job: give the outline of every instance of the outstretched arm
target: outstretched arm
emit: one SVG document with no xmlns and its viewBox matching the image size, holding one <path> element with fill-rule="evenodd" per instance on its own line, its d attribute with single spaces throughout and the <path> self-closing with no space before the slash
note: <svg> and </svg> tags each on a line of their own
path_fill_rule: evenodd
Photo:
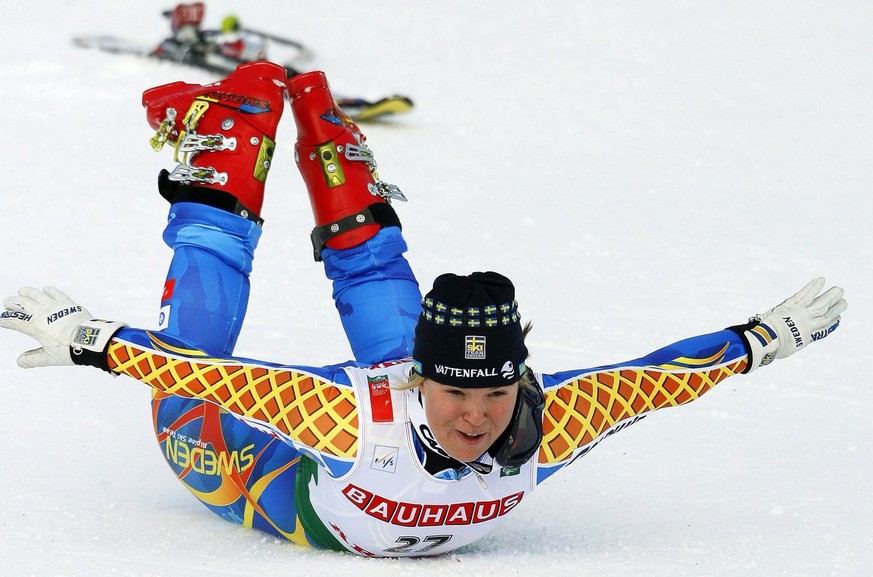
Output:
<svg viewBox="0 0 873 577">
<path fill-rule="evenodd" d="M 20 355 L 17 363 L 24 368 L 71 365 L 77 364 L 95 366 L 114 373 L 128 375 L 163 393 L 204 400 L 219 405 L 249 423 L 283 437 L 302 448 L 308 447 L 326 456 L 352 460 L 357 453 L 358 419 L 355 398 L 347 377 L 340 367 L 328 368 L 292 367 L 232 357 L 217 358 L 172 337 L 138 329 L 124 328 L 124 324 L 97 320 L 84 308 L 57 289 L 25 287 L 3 302 L 7 310 L 0 316 L 0 327 L 16 330 L 34 338 L 43 346 Z"/>
<path fill-rule="evenodd" d="M 815 279 L 795 295 L 762 315 L 756 316 L 747 324 L 683 340 L 631 361 L 588 369 L 541 375 L 546 397 L 543 423 L 544 433 L 538 460 L 540 481 L 594 448 L 603 438 L 636 422 L 654 410 L 681 405 L 695 400 L 725 379 L 735 374 L 748 372 L 775 359 L 786 357 L 835 330 L 847 305 L 841 289 L 835 287 L 819 295 L 825 279 Z"/>
</svg>

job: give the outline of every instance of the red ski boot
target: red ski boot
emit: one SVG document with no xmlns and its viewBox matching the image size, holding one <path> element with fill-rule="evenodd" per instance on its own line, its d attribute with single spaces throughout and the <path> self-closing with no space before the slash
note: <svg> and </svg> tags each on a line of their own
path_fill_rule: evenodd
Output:
<svg viewBox="0 0 873 577">
<path fill-rule="evenodd" d="M 316 71 L 291 77 L 287 84 L 291 108 L 297 128 L 296 161 L 307 188 L 316 224 L 311 236 L 316 260 L 321 260 L 320 254 L 324 245 L 337 250 L 359 245 L 375 235 L 384 226 L 400 226 L 399 219 L 389 203 L 391 199 L 407 200 L 397 187 L 380 181 L 372 153 L 365 143 L 366 139 L 359 129 L 335 102 L 324 73 Z"/>
<path fill-rule="evenodd" d="M 259 62 L 240 66 L 224 80 L 206 86 L 176 82 L 149 89 L 143 93 L 143 105 L 147 110 L 148 123 L 157 130 L 151 141 L 153 148 L 159 151 L 166 142 L 175 148 L 174 159 L 179 163 L 172 172 L 162 171 L 160 184 L 161 192 L 170 202 L 194 201 L 219 207 L 258 222 L 262 206 L 265 182 L 274 153 L 276 129 L 283 111 L 286 74 L 285 69 L 273 63 Z"/>
</svg>

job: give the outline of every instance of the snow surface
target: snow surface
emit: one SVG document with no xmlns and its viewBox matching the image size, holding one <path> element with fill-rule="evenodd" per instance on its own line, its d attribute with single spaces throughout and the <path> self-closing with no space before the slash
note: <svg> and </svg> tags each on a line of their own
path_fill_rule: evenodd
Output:
<svg viewBox="0 0 873 577">
<path fill-rule="evenodd" d="M 297 547 L 222 521 L 197 503 L 171 475 L 150 432 L 149 391 L 137 382 L 76 368 L 22 371 L 14 358 L 33 342 L 5 330 L 0 336 L 0 574 L 5 576 L 428 575 L 663 575 L 676 576 L 869 575 L 873 559 L 873 430 L 873 392 L 869 381 L 873 280 L 870 233 L 873 210 L 873 4 L 866 0 L 615 1 L 267 2 L 208 1 L 207 25 L 235 9 L 245 24 L 309 43 L 338 93 L 378 96 L 391 92 L 411 94 L 418 108 L 411 115 L 365 128 L 385 179 L 402 187 L 411 201 L 398 207 L 422 286 L 444 271 L 500 270 L 516 280 L 523 316 L 534 321 L 531 364 L 548 371 L 627 360 L 684 337 L 737 323 L 776 304 L 818 274 L 846 288 L 850 307 L 837 334 L 776 366 L 727 381 L 698 403 L 659 413 L 612 438 L 532 495 L 502 529 L 476 545 L 436 559 L 373 560 Z M 156 173 L 172 164 L 170 153 L 153 154 L 139 95 L 147 87 L 177 80 L 205 83 L 215 78 L 198 70 L 74 48 L 71 36 L 109 32 L 151 44 L 168 32 L 160 11 L 172 3 L 71 1 L 46 4 L 4 1 L 0 49 L 3 204 L 1 292 L 11 294 L 24 284 L 60 286 L 98 315 L 154 328 L 169 251 L 159 240 L 168 207 L 155 191 Z M 292 160 L 293 124 L 289 114 L 280 127 L 278 156 L 268 183 L 265 235 L 256 260 L 250 311 L 237 353 L 262 359 L 315 364 L 350 358 L 320 267 L 310 260 L 308 202 Z"/>
</svg>

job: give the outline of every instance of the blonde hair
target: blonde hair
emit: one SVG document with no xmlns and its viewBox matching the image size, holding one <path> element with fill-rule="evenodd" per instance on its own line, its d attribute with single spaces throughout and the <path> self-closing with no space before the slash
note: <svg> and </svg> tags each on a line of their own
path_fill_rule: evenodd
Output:
<svg viewBox="0 0 873 577">
<path fill-rule="evenodd" d="M 418 387 L 427 378 L 411 369 L 407 377 L 406 382 L 392 386 L 391 388 L 397 390 L 409 390 Z M 532 329 L 532 324 L 529 320 L 524 326 L 522 332 L 523 339 L 526 339 L 527 336 Z M 525 371 L 521 377 L 522 381 L 528 382 L 535 379 L 530 371 Z M 528 352 L 528 357 L 530 356 Z"/>
</svg>

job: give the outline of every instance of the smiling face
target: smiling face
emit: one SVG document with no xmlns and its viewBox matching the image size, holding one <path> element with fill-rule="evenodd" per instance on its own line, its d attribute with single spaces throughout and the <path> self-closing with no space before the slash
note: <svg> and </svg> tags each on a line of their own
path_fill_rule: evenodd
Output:
<svg viewBox="0 0 873 577">
<path fill-rule="evenodd" d="M 509 426 L 519 391 L 519 383 L 506 386 L 486 388 L 463 388 L 441 384 L 429 379 L 424 379 L 419 388 L 424 401 L 425 415 L 436 440 L 451 457 L 462 462 L 470 462 L 481 456 Z"/>
</svg>

